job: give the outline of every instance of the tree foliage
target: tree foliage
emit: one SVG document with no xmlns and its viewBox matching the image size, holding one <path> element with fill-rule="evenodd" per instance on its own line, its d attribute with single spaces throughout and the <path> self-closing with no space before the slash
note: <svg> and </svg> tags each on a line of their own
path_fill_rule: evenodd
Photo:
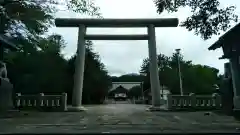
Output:
<svg viewBox="0 0 240 135">
<path fill-rule="evenodd" d="M 128 92 L 128 97 L 133 98 L 137 98 L 143 96 L 143 92 L 141 86 L 135 86 L 131 88 Z"/>
<path fill-rule="evenodd" d="M 85 67 L 84 76 L 83 95 L 83 103 L 98 103 L 101 101 L 103 101 L 104 97 L 107 95 L 109 87 L 111 86 L 111 81 L 109 75 L 108 77 L 108 72 L 107 72 L 103 63 L 102 64 L 99 58 L 99 55 L 93 52 L 92 49 L 92 42 L 88 41 L 87 40 L 86 49 Z M 75 62 L 76 56 L 73 56 L 69 61 L 69 69 L 71 76 L 73 76 L 75 68 Z M 68 95 L 70 95 L 71 97 L 72 93 L 73 83 L 71 83 L 68 87 L 72 89 L 69 92 L 68 90 Z M 73 78 L 71 78 L 70 81 L 73 82 Z"/>
<path fill-rule="evenodd" d="M 25 94 L 36 94 L 40 93 L 51 94 L 60 94 L 64 92 L 68 93 L 68 103 L 70 104 L 72 100 L 73 80 L 75 60 L 75 56 L 68 60 L 64 59 L 64 58 L 61 52 L 65 45 L 63 38 L 59 35 L 54 34 L 45 38 L 39 39 L 38 43 L 39 49 L 34 52 L 30 53 L 21 52 L 11 52 L 6 56 L 5 60 L 7 63 L 8 74 L 11 82 L 13 83 L 15 92 L 19 92 Z M 107 95 L 107 91 L 110 85 L 111 85 L 110 80 L 104 66 L 100 61 L 99 56 L 91 50 L 92 43 L 88 41 L 86 45 L 86 53 L 85 70 L 83 92 L 83 103 L 87 104 L 90 103 L 102 103 L 103 99 Z"/>
<path fill-rule="evenodd" d="M 180 64 L 181 74 L 183 85 L 183 90 L 185 94 L 193 93 L 200 94 L 210 94 L 216 91 L 214 86 L 215 84 L 219 85 L 219 78 L 218 74 L 219 70 L 216 69 L 208 66 L 202 65 L 197 64 L 197 65 L 191 63 L 193 62 L 189 61 L 184 60 L 182 55 L 179 55 L 179 60 Z M 168 87 L 173 94 L 180 94 L 179 74 L 178 73 L 178 54 L 176 53 L 172 53 L 174 54 L 170 57 L 166 56 L 162 54 L 159 54 L 158 57 L 159 76 L 160 84 Z M 149 66 L 149 60 L 145 59 L 142 64 L 140 72 L 146 74 L 143 87 L 144 89 L 145 90 L 150 88 L 150 78 L 148 64 Z"/>
<path fill-rule="evenodd" d="M 40 93 L 40 92 L 52 94 L 56 93 L 60 93 L 64 92 L 67 88 L 65 79 L 68 75 L 66 71 L 67 67 L 66 61 L 60 54 L 61 49 L 63 48 L 65 44 L 63 38 L 58 35 L 50 35 L 49 37 L 40 39 L 38 46 L 43 47 L 31 53 L 19 52 L 12 52 L 7 55 L 5 59 L 8 64 L 9 77 L 11 81 L 14 85 L 16 92 L 19 92 L 29 94 Z M 58 43 L 55 37 L 58 37 Z"/>
<path fill-rule="evenodd" d="M 68 92 L 68 103 L 71 103 L 73 82 L 74 67 L 75 55 L 70 60 L 66 60 L 61 53 L 61 51 L 65 46 L 64 40 L 60 35 L 54 34 L 47 36 L 43 36 L 53 24 L 55 13 L 61 10 L 69 10 L 80 13 L 100 17 L 97 6 L 95 5 L 93 0 L 68 0 L 64 1 L 54 0 L 5 0 L 0 2 L 0 34 L 3 34 L 9 37 L 11 41 L 16 43 L 20 49 L 16 52 L 5 52 L 4 61 L 7 63 L 8 73 L 10 80 L 14 85 L 15 92 L 20 92 L 26 94 L 37 94 L 41 92 L 48 94 L 60 94 L 63 92 Z M 86 49 L 85 74 L 83 91 L 84 103 L 101 103 L 108 90 L 110 83 L 108 74 L 100 60 L 98 55 L 92 51 L 92 42 L 88 41 L 86 43 Z"/>
<path fill-rule="evenodd" d="M 184 7 L 188 7 L 191 9 L 192 15 L 187 18 L 186 20 L 181 23 L 181 26 L 186 27 L 189 31 L 193 30 L 196 35 L 201 35 L 201 37 L 205 40 L 206 40 L 212 37 L 212 35 L 219 35 L 221 31 L 225 31 L 232 26 L 230 24 L 233 22 L 237 22 L 238 18 L 238 17 L 234 12 L 236 7 L 234 6 L 229 6 L 224 8 L 220 8 L 220 2 L 217 0 L 155 0 L 155 4 L 157 8 L 157 11 L 160 15 L 164 10 L 164 9 L 169 12 L 177 12 L 180 8 Z"/>
<path fill-rule="evenodd" d="M 23 51 L 28 51 L 37 48 L 38 43 L 40 36 L 47 32 L 50 27 L 53 26 L 54 16 L 56 12 L 62 9 L 75 11 L 75 12 L 87 14 L 95 16 L 100 16 L 99 11 L 98 13 L 99 8 L 95 5 L 93 0 L 68 0 L 64 1 L 54 0 L 4 0 L 0 2 L 0 34 L 4 34 L 12 38 L 13 42 L 17 43 L 22 50 Z M 26 46 L 28 47 L 26 50 Z"/>
</svg>

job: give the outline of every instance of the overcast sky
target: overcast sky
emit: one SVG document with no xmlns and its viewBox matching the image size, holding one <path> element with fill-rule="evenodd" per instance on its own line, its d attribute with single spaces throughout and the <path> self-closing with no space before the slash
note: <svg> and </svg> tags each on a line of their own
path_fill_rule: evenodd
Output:
<svg viewBox="0 0 240 135">
<path fill-rule="evenodd" d="M 215 36 L 211 39 L 206 41 L 202 40 L 199 36 L 194 35 L 193 32 L 188 32 L 185 28 L 179 27 L 173 28 L 157 28 L 156 31 L 157 53 L 162 53 L 170 57 L 175 50 L 175 49 L 180 48 L 181 52 L 184 56 L 184 59 L 194 61 L 192 63 L 209 65 L 218 69 L 223 73 L 223 64 L 227 61 L 217 59 L 223 54 L 221 49 L 213 51 L 208 51 L 208 47 L 215 42 L 218 38 L 218 36 Z M 148 52 L 147 41 L 93 41 L 94 45 L 94 51 L 100 55 L 101 60 L 105 65 L 107 69 L 111 75 L 120 75 L 128 73 L 138 73 L 141 65 L 144 58 L 148 57 Z M 183 20 L 191 14 L 188 9 L 182 9 L 176 13 L 169 13 L 165 12 L 160 15 L 156 13 L 156 9 L 154 5 L 153 0 L 96 0 L 96 5 L 100 7 L 100 11 L 104 18 L 175 18 L 179 18 L 180 21 Z M 49 33 L 57 33 L 62 35 L 66 41 L 67 45 L 63 52 L 66 57 L 70 57 L 76 52 L 77 40 L 77 28 L 52 28 Z M 92 28 L 87 30 L 87 34 L 141 34 L 146 33 L 146 29 L 142 28 L 99 28 Z M 226 6 L 233 5 L 237 6 L 236 14 L 240 15 L 240 0 L 220 0 L 221 6 Z M 80 14 L 69 12 L 63 11 L 65 12 L 58 12 L 56 17 L 63 18 L 74 18 L 78 17 L 80 18 L 87 17 Z"/>
</svg>

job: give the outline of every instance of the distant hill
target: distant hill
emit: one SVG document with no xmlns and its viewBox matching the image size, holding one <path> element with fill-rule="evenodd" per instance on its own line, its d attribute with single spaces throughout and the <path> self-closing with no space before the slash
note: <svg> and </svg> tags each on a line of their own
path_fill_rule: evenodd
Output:
<svg viewBox="0 0 240 135">
<path fill-rule="evenodd" d="M 144 76 L 136 73 L 128 73 L 130 74 L 126 74 L 118 77 L 114 76 L 111 76 L 112 83 L 113 82 L 142 82 L 144 78 Z"/>
<path fill-rule="evenodd" d="M 135 76 L 139 76 L 141 74 L 134 73 L 130 73 L 128 74 L 124 74 L 126 75 Z"/>
</svg>

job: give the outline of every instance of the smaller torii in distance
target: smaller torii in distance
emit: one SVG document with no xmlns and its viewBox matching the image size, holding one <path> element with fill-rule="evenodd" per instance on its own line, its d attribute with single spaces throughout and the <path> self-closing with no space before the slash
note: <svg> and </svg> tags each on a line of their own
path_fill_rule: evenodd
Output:
<svg viewBox="0 0 240 135">
<path fill-rule="evenodd" d="M 75 66 L 74 83 L 72 102 L 72 108 L 68 110 L 79 111 L 85 110 L 82 104 L 82 93 L 84 74 L 85 52 L 85 40 L 148 40 L 148 47 L 150 63 L 150 79 L 151 85 L 152 103 L 152 107 L 149 108 L 149 110 L 160 110 L 160 84 L 158 72 L 156 44 L 155 27 L 177 27 L 179 22 L 177 18 L 172 18 L 150 19 L 82 19 L 72 18 L 74 19 L 66 18 L 57 18 L 55 21 L 55 25 L 58 27 L 78 27 L 78 34 L 77 53 Z M 86 35 L 86 27 L 147 27 L 147 34 L 137 35 Z"/>
</svg>

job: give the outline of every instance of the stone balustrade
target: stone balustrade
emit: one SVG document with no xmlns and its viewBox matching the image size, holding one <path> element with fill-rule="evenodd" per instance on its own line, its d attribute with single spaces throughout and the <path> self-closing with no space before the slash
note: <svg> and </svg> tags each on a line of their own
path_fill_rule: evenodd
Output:
<svg viewBox="0 0 240 135">
<path fill-rule="evenodd" d="M 220 109 L 221 105 L 221 98 L 219 94 L 215 93 L 212 95 L 196 95 L 193 93 L 189 94 L 191 95 L 182 95 L 184 96 L 178 95 L 170 95 L 170 93 L 167 97 L 167 109 L 170 110 L 180 110 L 182 109 L 189 110 L 187 109 L 200 110 L 219 109 Z"/>
<path fill-rule="evenodd" d="M 30 109 L 46 111 L 66 111 L 67 109 L 67 95 L 68 94 L 64 93 L 61 95 L 45 95 L 42 93 L 41 93 L 38 95 L 21 95 L 21 93 L 17 93 L 16 96 L 15 103 L 16 101 L 15 106 L 20 109 Z"/>
</svg>

